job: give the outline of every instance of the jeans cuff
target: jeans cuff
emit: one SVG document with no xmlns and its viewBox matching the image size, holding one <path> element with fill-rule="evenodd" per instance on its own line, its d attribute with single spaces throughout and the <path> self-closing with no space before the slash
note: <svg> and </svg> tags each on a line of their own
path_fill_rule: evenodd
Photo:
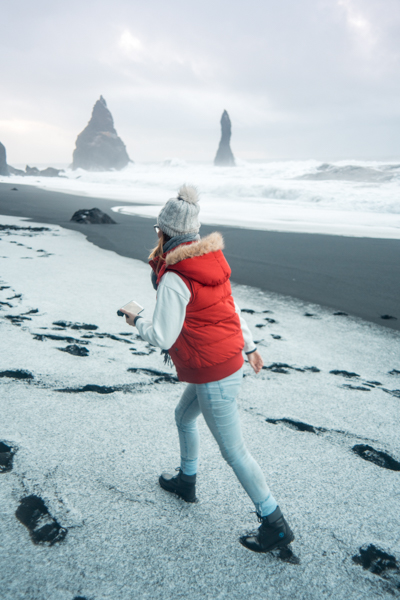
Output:
<svg viewBox="0 0 400 600">
<path fill-rule="evenodd" d="M 198 459 L 192 460 L 185 460 L 181 459 L 181 463 L 180 467 L 182 472 L 183 473 L 188 476 L 192 476 L 197 474 Z"/>
<path fill-rule="evenodd" d="M 271 514 L 275 511 L 278 506 L 278 505 L 274 497 L 273 497 L 271 493 L 263 502 L 259 503 L 255 503 L 257 514 L 263 517 L 267 516 Z"/>
</svg>

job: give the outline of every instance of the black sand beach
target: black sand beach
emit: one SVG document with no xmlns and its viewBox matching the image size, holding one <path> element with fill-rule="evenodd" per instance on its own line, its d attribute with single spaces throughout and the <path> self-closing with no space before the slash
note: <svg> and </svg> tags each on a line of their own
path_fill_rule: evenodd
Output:
<svg viewBox="0 0 400 600">
<path fill-rule="evenodd" d="M 226 247 L 225 253 L 232 269 L 232 281 L 329 307 L 335 312 L 343 312 L 400 331 L 400 240 L 361 238 L 328 235 L 272 232 L 228 227 L 203 225 L 200 232 L 203 236 L 217 229 L 224 235 Z M 0 183 L 0 214 L 27 218 L 37 222 L 55 224 L 84 233 L 91 242 L 102 248 L 114 251 L 120 255 L 146 261 L 148 254 L 154 243 L 153 219 L 111 213 L 111 206 L 128 204 L 123 202 L 45 191 L 32 186 Z M 82 225 L 69 221 L 75 210 L 98 207 L 112 216 L 118 225 Z"/>
</svg>

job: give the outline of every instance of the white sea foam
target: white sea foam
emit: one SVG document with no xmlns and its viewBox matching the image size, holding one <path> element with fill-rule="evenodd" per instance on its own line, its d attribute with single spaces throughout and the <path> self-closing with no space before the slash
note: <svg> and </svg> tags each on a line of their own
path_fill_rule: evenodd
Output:
<svg viewBox="0 0 400 600">
<path fill-rule="evenodd" d="M 117 212 L 156 217 L 160 207 L 184 182 L 196 185 L 200 193 L 202 222 L 280 231 L 289 231 L 400 239 L 400 165 L 366 161 L 340 161 L 328 165 L 314 160 L 259 163 L 239 161 L 236 168 L 214 167 L 210 164 L 192 164 L 174 157 L 157 164 L 132 164 L 120 172 L 90 172 L 66 169 L 65 178 L 23 178 L 14 176 L 0 180 L 15 183 L 29 183 L 51 190 L 132 203 L 132 206 L 110 206 Z"/>
</svg>

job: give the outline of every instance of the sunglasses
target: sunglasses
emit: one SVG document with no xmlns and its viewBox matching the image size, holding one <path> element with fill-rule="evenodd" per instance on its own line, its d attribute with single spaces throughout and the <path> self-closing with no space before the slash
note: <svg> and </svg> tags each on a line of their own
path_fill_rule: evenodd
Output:
<svg viewBox="0 0 400 600">
<path fill-rule="evenodd" d="M 155 225 L 153 226 L 156 233 L 158 234 L 160 230 L 159 226 L 157 225 Z"/>
</svg>

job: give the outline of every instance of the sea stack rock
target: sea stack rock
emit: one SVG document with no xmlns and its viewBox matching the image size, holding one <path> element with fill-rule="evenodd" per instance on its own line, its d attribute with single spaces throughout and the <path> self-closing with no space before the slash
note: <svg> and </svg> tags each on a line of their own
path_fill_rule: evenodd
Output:
<svg viewBox="0 0 400 600">
<path fill-rule="evenodd" d="M 235 160 L 232 152 L 230 147 L 231 131 L 231 122 L 228 114 L 225 109 L 220 120 L 221 126 L 221 138 L 220 142 L 214 162 L 214 166 L 235 166 Z"/>
<path fill-rule="evenodd" d="M 126 166 L 130 160 L 123 142 L 118 136 L 114 126 L 112 115 L 107 107 L 106 102 L 101 95 L 100 99 L 95 103 L 90 121 L 87 126 L 78 136 L 76 142 L 76 147 L 73 154 L 72 169 L 82 168 L 91 171 L 98 171 L 119 170 Z"/>
<path fill-rule="evenodd" d="M 9 172 L 6 160 L 6 150 L 3 144 L 0 141 L 0 175 L 4 176 L 8 176 Z"/>
</svg>

